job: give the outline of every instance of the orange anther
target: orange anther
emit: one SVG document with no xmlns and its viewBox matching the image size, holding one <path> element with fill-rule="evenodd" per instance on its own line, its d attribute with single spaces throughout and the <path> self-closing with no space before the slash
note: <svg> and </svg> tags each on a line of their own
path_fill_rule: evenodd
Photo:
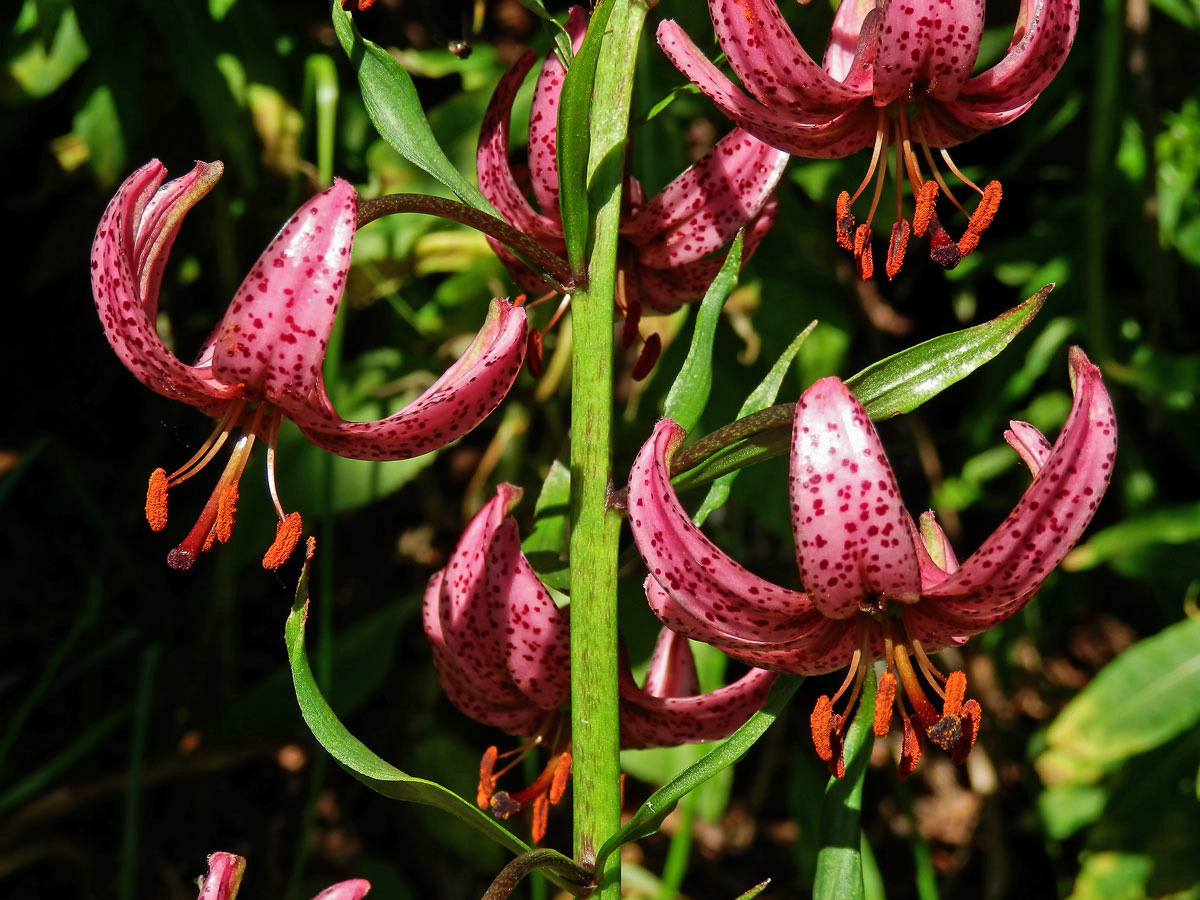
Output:
<svg viewBox="0 0 1200 900">
<path fill-rule="evenodd" d="M 897 683 L 895 676 L 888 670 L 879 676 L 874 712 L 873 733 L 879 737 L 885 737 L 889 732 L 893 706 L 895 698 Z"/>
<path fill-rule="evenodd" d="M 295 548 L 301 536 L 303 528 L 301 516 L 298 512 L 292 512 L 278 522 L 275 539 L 264 555 L 262 562 L 264 569 L 271 570 L 277 569 L 285 563 Z"/>
<path fill-rule="evenodd" d="M 517 295 L 513 298 L 512 305 L 517 308 L 521 307 L 527 302 L 527 294 L 522 293 Z"/>
<path fill-rule="evenodd" d="M 833 756 L 833 749 L 831 745 L 831 739 L 833 716 L 832 700 L 826 695 L 821 695 L 818 700 L 810 716 L 810 721 L 813 743 L 819 757 L 824 761 L 830 761 Z"/>
<path fill-rule="evenodd" d="M 571 770 L 572 760 L 570 752 L 563 752 L 559 757 L 558 762 L 555 768 L 548 794 L 550 803 L 556 805 L 561 801 L 568 783 Z"/>
<path fill-rule="evenodd" d="M 235 522 L 237 504 L 239 497 L 238 483 L 234 481 L 222 487 L 219 494 L 215 521 L 213 531 L 216 540 L 225 545 L 230 540 Z"/>
<path fill-rule="evenodd" d="M 526 363 L 532 376 L 539 379 L 543 375 L 542 354 L 542 335 L 537 329 L 529 332 L 527 340 Z"/>
<path fill-rule="evenodd" d="M 633 380 L 639 381 L 645 378 L 653 368 L 661 352 L 661 338 L 656 331 L 650 335 L 646 340 L 631 373 Z"/>
<path fill-rule="evenodd" d="M 314 557 L 317 542 L 315 536 L 309 536 L 306 541 L 305 564 L 310 563 Z"/>
<path fill-rule="evenodd" d="M 936 203 L 939 193 L 938 185 L 931 180 L 923 183 L 918 191 L 915 202 L 915 209 L 913 219 L 913 231 L 919 238 L 924 236 L 934 218 Z"/>
<path fill-rule="evenodd" d="M 208 552 L 212 547 L 215 542 L 216 538 L 215 530 L 211 530 L 207 533 L 200 550 L 201 554 Z"/>
<path fill-rule="evenodd" d="M 166 527 L 168 519 L 168 479 L 164 469 L 156 468 L 151 474 L 148 485 L 145 507 L 145 512 L 148 523 L 154 532 L 160 532 Z"/>
<path fill-rule="evenodd" d="M 992 180 L 984 189 L 982 196 L 975 210 L 972 214 L 965 232 L 957 245 L 961 256 L 965 257 L 976 248 L 983 233 L 991 223 L 997 211 L 1002 198 L 1002 189 L 1000 183 Z"/>
<path fill-rule="evenodd" d="M 479 809 L 486 809 L 490 806 L 496 780 L 493 775 L 494 767 L 498 757 L 498 748 L 494 745 L 488 747 L 483 753 L 480 763 L 476 802 Z"/>
<path fill-rule="evenodd" d="M 545 794 L 541 794 L 533 801 L 532 812 L 531 838 L 533 844 L 537 845 L 543 840 L 547 831 L 548 823 L 549 799 Z"/>
<path fill-rule="evenodd" d="M 841 716 L 834 715 L 830 737 L 832 750 L 831 757 L 828 761 L 828 769 L 831 775 L 836 778 L 842 778 L 845 774 L 843 733 L 842 728 L 843 721 Z"/>
<path fill-rule="evenodd" d="M 855 230 L 853 249 L 858 269 L 859 276 L 863 280 L 870 280 L 873 275 L 873 258 L 871 242 L 871 231 L 869 226 L 864 223 Z"/>
<path fill-rule="evenodd" d="M 943 716 L 958 716 L 962 714 L 966 687 L 966 677 L 962 671 L 957 670 L 949 673 L 945 686 L 945 696 L 943 712 Z"/>
<path fill-rule="evenodd" d="M 922 749 L 919 734 L 908 718 L 904 716 L 903 725 L 903 736 L 901 756 L 897 772 L 899 780 L 905 780 L 912 774 L 920 760 L 922 753 Z"/>
<path fill-rule="evenodd" d="M 836 241 L 839 246 L 848 251 L 854 251 L 853 233 L 855 230 L 855 222 L 850 207 L 850 194 L 846 191 L 842 191 L 838 196 L 836 203 Z"/>
<path fill-rule="evenodd" d="M 976 700 L 968 700 L 963 704 L 962 713 L 963 724 L 962 733 L 951 754 L 951 761 L 959 765 L 965 761 L 977 738 L 981 721 L 981 708 Z"/>
<path fill-rule="evenodd" d="M 902 219 L 893 224 L 885 267 L 889 280 L 893 279 L 902 267 L 910 232 L 910 226 L 906 220 Z"/>
</svg>

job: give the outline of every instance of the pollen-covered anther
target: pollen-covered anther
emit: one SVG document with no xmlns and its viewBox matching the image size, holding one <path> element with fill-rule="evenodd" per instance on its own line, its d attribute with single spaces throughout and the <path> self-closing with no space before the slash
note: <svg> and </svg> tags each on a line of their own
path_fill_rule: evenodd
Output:
<svg viewBox="0 0 1200 900">
<path fill-rule="evenodd" d="M 572 763 L 572 758 L 570 752 L 563 752 L 559 757 L 558 762 L 555 768 L 548 795 L 550 804 L 557 805 L 562 799 L 569 781 Z"/>
<path fill-rule="evenodd" d="M 145 507 L 145 512 L 148 523 L 154 532 L 160 532 L 166 527 L 168 519 L 168 494 L 169 482 L 164 469 L 156 468 L 151 474 L 148 485 Z"/>
<path fill-rule="evenodd" d="M 834 777 L 841 779 L 845 773 L 844 752 L 844 733 L 842 727 L 844 723 L 843 717 L 835 714 L 832 718 L 830 739 L 832 752 L 831 757 L 828 761 L 828 772 Z"/>
<path fill-rule="evenodd" d="M 922 750 L 919 733 L 907 716 L 903 718 L 903 732 L 901 756 L 897 771 L 898 777 L 901 781 L 907 779 L 915 769 L 921 758 Z"/>
<path fill-rule="evenodd" d="M 481 757 L 476 802 L 479 809 L 489 809 L 496 781 L 493 774 L 495 765 L 498 758 L 498 748 L 493 744 L 487 748 Z"/>
<path fill-rule="evenodd" d="M 836 242 L 843 249 L 853 252 L 855 244 L 854 238 L 855 226 L 855 221 L 850 208 L 850 194 L 846 191 L 842 191 L 838 196 L 836 204 Z"/>
<path fill-rule="evenodd" d="M 977 701 L 972 699 L 965 702 L 962 709 L 962 723 L 961 736 L 951 752 L 951 761 L 956 764 L 962 764 L 969 754 L 977 738 L 980 726 L 982 713 L 981 708 Z"/>
<path fill-rule="evenodd" d="M 966 676 L 962 671 L 956 670 L 949 673 L 946 679 L 944 690 L 944 698 L 943 716 L 958 716 L 962 714 L 966 688 Z"/>
<path fill-rule="evenodd" d="M 963 237 L 957 243 L 957 248 L 962 257 L 969 255 L 978 245 L 983 233 L 990 225 L 994 218 L 1002 198 L 1002 187 L 998 181 L 991 181 L 984 189 L 980 200 L 975 210 L 972 214 Z"/>
<path fill-rule="evenodd" d="M 302 534 L 303 528 L 302 520 L 299 512 L 292 512 L 279 521 L 277 525 L 275 539 L 264 555 L 262 562 L 263 568 L 269 570 L 276 570 L 285 563 L 295 548 Z"/>
<path fill-rule="evenodd" d="M 865 223 L 857 227 L 854 238 L 854 254 L 858 269 L 858 273 L 861 280 L 870 280 L 873 276 L 873 258 L 870 227 Z"/>
<path fill-rule="evenodd" d="M 239 497 L 238 483 L 234 481 L 225 485 L 220 489 L 215 520 L 212 535 L 219 543 L 226 544 L 230 540 L 235 522 L 237 505 Z"/>
<path fill-rule="evenodd" d="M 662 348 L 661 339 L 658 333 L 654 331 L 646 340 L 631 373 L 633 381 L 640 381 L 648 375 L 658 360 Z"/>
<path fill-rule="evenodd" d="M 936 202 L 939 195 L 938 184 L 931 180 L 923 183 L 917 192 L 913 220 L 913 233 L 918 237 L 924 237 L 935 216 Z"/>
<path fill-rule="evenodd" d="M 892 710 L 895 699 L 897 683 L 896 678 L 889 670 L 879 676 L 874 710 L 873 733 L 878 737 L 886 737 L 890 729 Z"/>
<path fill-rule="evenodd" d="M 810 723 L 813 742 L 818 756 L 825 762 L 832 760 L 833 750 L 831 743 L 832 726 L 834 717 L 832 702 L 829 696 L 823 695 L 818 698 L 810 717 Z"/>
<path fill-rule="evenodd" d="M 889 280 L 893 279 L 899 272 L 902 267 L 910 233 L 910 226 L 906 220 L 901 219 L 893 224 L 885 267 Z"/>
<path fill-rule="evenodd" d="M 534 845 L 540 844 L 546 834 L 548 827 L 548 817 L 550 802 L 546 794 L 542 794 L 533 800 L 532 809 L 531 838 Z"/>
</svg>

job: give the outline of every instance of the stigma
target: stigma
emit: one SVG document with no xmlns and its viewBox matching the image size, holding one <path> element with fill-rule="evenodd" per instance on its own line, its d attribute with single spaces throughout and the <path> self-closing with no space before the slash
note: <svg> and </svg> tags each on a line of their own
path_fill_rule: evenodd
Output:
<svg viewBox="0 0 1200 900">
<path fill-rule="evenodd" d="M 517 747 L 501 754 L 496 746 L 487 747 L 481 759 L 476 804 L 481 809 L 489 809 L 496 818 L 507 819 L 528 807 L 532 811 L 531 830 L 532 843 L 538 844 L 544 839 L 548 826 L 549 808 L 562 800 L 569 781 L 572 759 L 568 741 L 561 743 L 566 724 L 561 714 L 556 711 L 548 716 L 537 733 Z M 499 780 L 538 747 L 545 745 L 551 748 L 550 759 L 536 779 L 523 789 L 515 793 L 496 789 Z M 495 767 L 500 759 L 507 759 L 506 763 L 498 772 Z"/>
<path fill-rule="evenodd" d="M 275 537 L 262 560 L 263 567 L 269 570 L 278 569 L 290 557 L 302 533 L 302 521 L 299 512 L 285 513 L 278 497 L 275 478 L 275 446 L 282 417 L 280 412 L 268 404 L 258 404 L 252 407 L 243 399 L 229 404 L 209 437 L 189 461 L 169 476 L 163 468 L 155 469 L 149 479 L 145 508 L 147 521 L 153 531 L 162 531 L 168 523 L 168 490 L 193 477 L 209 465 L 236 432 L 240 432 L 235 439 L 227 461 L 209 498 L 192 528 L 180 544 L 168 554 L 167 563 L 173 570 L 184 571 L 191 569 L 200 555 L 210 550 L 215 543 L 227 543 L 231 537 L 236 518 L 240 482 L 256 440 L 261 439 L 267 446 L 267 476 L 268 488 L 278 516 Z"/>
<path fill-rule="evenodd" d="M 962 173 L 944 148 L 939 150 L 944 165 L 966 187 L 979 195 L 975 208 L 970 214 L 955 196 L 934 159 L 933 151 L 925 137 L 920 107 L 900 101 L 878 110 L 875 142 L 868 170 L 854 194 L 842 190 L 837 199 L 836 214 L 836 239 L 839 246 L 853 254 L 860 279 L 867 280 L 873 277 L 872 224 L 882 196 L 890 151 L 895 151 L 895 218 L 889 236 L 884 268 L 890 281 L 902 268 L 910 236 L 928 237 L 931 258 L 945 269 L 952 269 L 978 247 L 981 237 L 993 220 L 1002 198 L 1002 189 L 999 181 L 992 181 L 982 188 Z M 968 220 L 962 236 L 957 240 L 952 239 L 938 219 L 935 206 L 942 193 Z M 851 208 L 874 180 L 874 190 L 865 222 L 857 224 Z M 903 194 L 906 179 L 913 199 L 912 223 L 904 217 Z M 928 169 L 928 180 L 913 145 L 919 147 Z"/>
<path fill-rule="evenodd" d="M 901 750 L 897 776 L 903 781 L 912 774 L 922 755 L 924 742 L 928 740 L 950 755 L 954 764 L 963 764 L 978 737 L 982 709 L 976 700 L 966 698 L 966 676 L 961 670 L 942 675 L 917 640 L 908 637 L 902 618 L 896 619 L 884 613 L 881 617 L 863 618 L 860 647 L 854 654 L 845 680 L 833 697 L 820 696 L 810 718 L 814 748 L 836 778 L 844 775 L 844 740 L 868 670 L 873 664 L 865 652 L 873 628 L 881 628 L 885 653 L 885 670 L 879 675 L 874 703 L 872 731 L 876 737 L 888 737 L 895 713 L 901 722 Z M 834 707 L 848 690 L 850 695 L 840 714 Z M 937 699 L 931 701 L 925 687 Z M 939 699 L 941 703 L 940 713 L 935 704 Z"/>
</svg>

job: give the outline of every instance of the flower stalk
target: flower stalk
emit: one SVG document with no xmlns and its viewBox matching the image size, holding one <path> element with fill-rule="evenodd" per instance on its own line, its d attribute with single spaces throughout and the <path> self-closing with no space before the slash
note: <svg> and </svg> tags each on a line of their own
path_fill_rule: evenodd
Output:
<svg viewBox="0 0 1200 900">
<path fill-rule="evenodd" d="M 640 0 L 614 0 L 595 78 L 590 123 L 590 152 L 587 170 L 589 205 L 594 212 L 587 285 L 574 294 L 571 414 L 571 611 L 572 727 L 574 754 L 574 850 L 577 861 L 586 868 L 594 862 L 597 848 L 620 826 L 618 699 L 618 650 L 616 617 L 619 514 L 610 506 L 611 472 L 614 304 L 624 158 L 637 48 L 647 9 Z M 620 895 L 619 860 L 613 855 L 598 876 L 597 899 L 616 900 Z"/>
</svg>

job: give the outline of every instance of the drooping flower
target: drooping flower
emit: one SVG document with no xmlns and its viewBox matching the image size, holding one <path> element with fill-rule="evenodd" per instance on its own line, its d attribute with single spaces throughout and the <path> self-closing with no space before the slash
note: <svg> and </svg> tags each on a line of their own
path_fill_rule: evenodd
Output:
<svg viewBox="0 0 1200 900">
<path fill-rule="evenodd" d="M 669 312 L 701 298 L 724 260 L 711 256 L 745 227 L 743 259 L 749 258 L 773 223 L 778 205 L 772 193 L 788 157 L 738 128 L 721 139 L 714 149 L 647 202 L 638 180 L 627 177 L 618 256 L 618 307 L 626 317 L 623 344 L 631 347 L 643 308 Z M 532 50 L 525 53 L 500 80 L 485 116 L 476 158 L 480 189 L 506 220 L 557 254 L 565 254 L 559 199 L 556 131 L 559 99 L 565 69 L 553 51 L 547 55 L 539 73 L 530 110 L 528 142 L 528 184 L 534 203 L 527 198 L 525 177 L 519 177 L 510 164 L 508 142 L 510 121 L 515 95 L 537 58 Z M 515 279 L 528 292 L 544 290 L 544 281 L 495 240 L 488 240 Z M 572 8 L 566 27 L 577 50 L 586 32 L 586 14 L 581 7 Z"/>
<path fill-rule="evenodd" d="M 208 870 L 200 889 L 198 900 L 236 900 L 244 874 L 246 863 L 245 858 L 228 852 L 216 852 L 208 856 Z M 312 900 L 360 900 L 370 891 L 370 883 L 364 879 L 352 879 L 330 886 L 315 896 Z"/>
<path fill-rule="evenodd" d="M 570 771 L 570 665 L 568 607 L 559 608 L 521 551 L 516 521 L 507 514 L 523 493 L 517 487 L 501 483 L 496 494 L 469 523 L 445 567 L 431 578 L 423 599 L 423 622 L 441 683 L 453 704 L 476 720 L 527 740 L 520 747 L 501 755 L 493 745 L 482 757 L 477 803 L 503 819 L 532 804 L 534 841 L 544 836 L 549 807 L 561 800 Z M 619 670 L 621 745 L 632 749 L 720 739 L 728 735 L 762 705 L 774 674 L 755 668 L 731 685 L 701 694 L 687 640 L 667 629 L 662 629 L 644 686 L 639 689 L 622 654 Z M 550 761 L 533 784 L 514 794 L 495 790 L 499 778 L 539 745 L 549 750 Z M 495 767 L 499 759 L 512 757 L 499 772 Z"/>
<path fill-rule="evenodd" d="M 900 774 L 907 775 L 919 759 L 922 733 L 962 762 L 972 746 L 979 726 L 980 706 L 965 699 L 966 680 L 960 671 L 943 676 L 928 658 L 929 651 L 958 643 L 1005 620 L 1022 608 L 1084 532 L 1109 482 L 1117 442 L 1112 404 L 1096 369 L 1077 347 L 1069 355 L 1075 402 L 1054 447 L 1030 424 L 1015 421 L 1004 435 L 1033 473 L 1033 481 L 1009 516 L 961 567 L 931 511 L 921 515 L 919 530 L 905 510 L 877 433 L 861 404 L 838 378 L 824 378 L 805 391 L 796 406 L 791 447 L 789 490 L 802 593 L 775 585 L 747 571 L 710 542 L 685 514 L 670 483 L 670 460 L 684 433 L 672 420 L 662 419 L 638 456 L 629 478 L 628 513 L 637 546 L 651 574 L 645 583 L 651 607 L 665 624 L 692 639 L 704 641 L 751 665 L 800 674 L 819 674 L 850 665 L 846 680 L 833 698 L 822 697 L 813 713 L 813 738 L 819 753 L 836 773 L 841 767 L 840 745 L 867 668 L 874 659 L 887 661 L 876 700 L 875 734 L 887 735 L 895 703 L 905 732 Z M 917 669 L 944 703 L 940 713 L 926 696 Z M 851 696 L 840 713 L 833 706 L 848 688 Z"/>
<path fill-rule="evenodd" d="M 896 165 L 896 217 L 889 240 L 885 267 L 890 278 L 900 270 L 910 233 L 929 236 L 932 259 L 950 269 L 974 249 L 1000 203 L 1001 187 L 995 180 L 981 189 L 957 169 L 946 149 L 1010 122 L 1024 113 L 1059 71 L 1074 40 L 1079 14 L 1079 0 L 1022 0 L 1007 54 L 992 68 L 973 76 L 984 24 L 984 0 L 842 0 L 836 14 L 822 68 L 811 59 L 790 30 L 774 0 L 708 0 L 719 43 L 748 96 L 714 66 L 675 22 L 665 20 L 658 28 L 659 43 L 675 65 L 732 120 L 758 138 L 800 157 L 837 158 L 873 146 L 869 169 L 853 196 L 844 191 L 838 197 L 836 234 L 839 245 L 855 254 L 861 276 L 869 279 L 873 269 L 870 226 L 881 197 L 889 149 L 894 150 Z M 967 216 L 940 172 L 932 151 L 938 149 L 947 168 L 981 198 L 958 242 L 948 236 L 934 213 L 939 189 Z M 856 227 L 850 208 L 877 176 L 866 222 Z M 902 213 L 902 184 L 908 178 L 915 208 L 911 225 Z M 929 168 L 924 171 L 916 147 Z"/>
<path fill-rule="evenodd" d="M 314 444 L 344 457 L 376 460 L 409 458 L 439 448 L 473 429 L 495 408 L 517 377 L 525 352 L 525 312 L 503 300 L 494 301 L 482 330 L 466 353 L 421 396 L 392 416 L 373 422 L 346 422 L 336 414 L 326 394 L 321 368 L 348 271 L 356 223 L 357 193 L 343 180 L 306 202 L 284 226 L 253 267 L 192 366 L 179 360 L 155 330 L 159 290 L 167 258 L 185 213 L 216 184 L 223 164 L 199 162 L 189 174 L 163 184 L 166 169 L 155 159 L 126 179 L 102 216 L 92 248 L 91 266 L 94 301 L 106 336 L 121 361 L 145 385 L 166 397 L 192 404 L 218 421 L 213 433 L 188 462 L 169 476 L 160 467 L 150 477 L 146 506 L 147 520 L 156 532 L 167 526 L 167 490 L 190 478 L 210 463 L 230 437 L 240 432 L 217 485 L 191 531 L 167 559 L 172 568 L 187 570 L 214 541 L 228 542 L 234 522 L 239 482 L 256 439 L 267 444 L 267 482 L 279 519 L 276 538 L 262 561 L 268 570 L 283 565 L 303 529 L 299 513 L 286 514 L 276 491 L 274 459 L 276 439 L 283 417 L 290 418 Z"/>
</svg>

